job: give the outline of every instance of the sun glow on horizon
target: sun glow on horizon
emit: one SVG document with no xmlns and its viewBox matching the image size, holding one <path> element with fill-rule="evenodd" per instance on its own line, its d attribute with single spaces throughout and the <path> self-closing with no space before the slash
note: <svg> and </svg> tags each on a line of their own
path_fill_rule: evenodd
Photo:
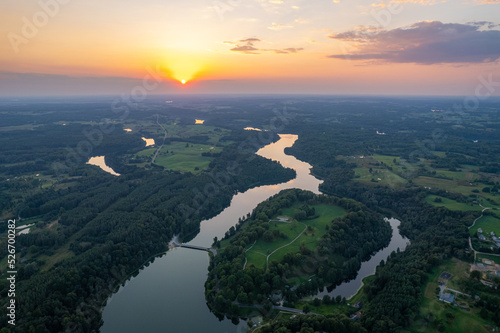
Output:
<svg viewBox="0 0 500 333">
<path fill-rule="evenodd" d="M 204 72 L 206 66 L 203 60 L 199 57 L 194 55 L 189 55 L 183 54 L 176 56 L 168 55 L 164 68 L 166 73 L 171 79 L 175 80 L 184 85 L 193 80 L 199 76 Z"/>
</svg>

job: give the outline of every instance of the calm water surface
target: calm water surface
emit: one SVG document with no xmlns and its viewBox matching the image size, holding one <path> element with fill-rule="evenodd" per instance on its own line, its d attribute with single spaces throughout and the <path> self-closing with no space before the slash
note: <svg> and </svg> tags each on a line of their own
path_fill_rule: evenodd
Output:
<svg viewBox="0 0 500 333">
<path fill-rule="evenodd" d="M 155 140 L 151 138 L 148 138 L 142 137 L 142 140 L 146 142 L 146 147 L 150 146 L 154 146 L 155 144 Z"/>
<path fill-rule="evenodd" d="M 192 332 L 217 333 L 230 332 L 239 333 L 245 331 L 245 323 L 236 325 L 227 320 L 219 321 L 208 309 L 204 296 L 204 284 L 206 280 L 209 257 L 206 252 L 182 248 L 175 248 L 156 260 L 147 267 L 141 270 L 137 277 L 131 279 L 111 297 L 103 313 L 104 324 L 101 329 L 102 333 L 155 332 Z M 199 234 L 188 244 L 210 247 L 214 237 L 222 238 L 227 230 L 237 223 L 238 219 L 250 212 L 261 202 L 284 189 L 297 188 L 319 193 L 318 187 L 321 181 L 310 175 L 310 165 L 284 153 L 285 147 L 291 147 L 298 138 L 298 135 L 282 134 L 279 141 L 268 145 L 257 152 L 258 155 L 278 161 L 284 166 L 295 169 L 298 177 L 286 183 L 257 187 L 234 196 L 229 207 L 213 219 L 202 221 Z M 376 258 L 366 263 L 374 262 L 367 269 L 372 272 L 381 259 Z M 353 285 L 351 289 L 355 291 L 360 287 L 360 281 L 357 287 Z"/>
<path fill-rule="evenodd" d="M 150 332 L 242 332 L 243 325 L 236 326 L 228 320 L 219 321 L 208 309 L 204 295 L 204 284 L 206 280 L 209 257 L 206 252 L 192 250 L 184 248 L 177 248 L 170 251 L 147 267 L 141 270 L 137 277 L 131 279 L 111 297 L 103 313 L 104 324 L 100 331 L 105 333 Z M 284 153 L 285 147 L 291 147 L 298 138 L 298 135 L 280 134 L 280 140 L 259 150 L 256 154 L 281 162 L 284 166 L 294 168 L 298 174 L 295 179 L 283 184 L 257 187 L 234 196 L 229 207 L 215 217 L 201 223 L 200 232 L 189 244 L 210 247 L 215 236 L 222 238 L 227 230 L 237 223 L 238 219 L 250 212 L 261 202 L 284 189 L 293 188 L 300 188 L 319 193 L 318 188 L 321 181 L 309 174 L 310 165 Z"/>
<path fill-rule="evenodd" d="M 342 283 L 330 292 L 325 291 L 318 294 L 314 297 L 321 298 L 325 295 L 329 295 L 335 297 L 339 295 L 342 297 L 348 298 L 354 295 L 362 286 L 362 279 L 375 273 L 376 268 L 382 260 L 386 260 L 391 253 L 399 248 L 401 252 L 404 251 L 409 243 L 408 239 L 400 235 L 398 228 L 400 224 L 399 220 L 392 218 L 386 220 L 390 223 L 393 232 L 391 240 L 388 246 L 378 252 L 367 261 L 363 262 L 356 278 L 348 282 Z"/>
<path fill-rule="evenodd" d="M 94 156 L 96 157 L 91 157 L 87 163 L 88 164 L 94 165 L 99 167 L 104 171 L 116 176 L 121 176 L 110 167 L 106 165 L 105 160 L 105 156 Z"/>
</svg>

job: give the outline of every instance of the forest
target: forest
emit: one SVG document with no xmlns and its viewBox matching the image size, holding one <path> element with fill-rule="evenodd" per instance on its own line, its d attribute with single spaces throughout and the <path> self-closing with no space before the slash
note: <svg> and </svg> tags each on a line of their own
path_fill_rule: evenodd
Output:
<svg viewBox="0 0 500 333">
<path fill-rule="evenodd" d="M 382 217 L 355 201 L 348 199 L 339 199 L 322 195 L 318 196 L 310 192 L 292 189 L 281 192 L 258 206 L 247 219 L 238 224 L 234 232 L 227 233 L 227 246 L 223 247 L 212 260 L 209 267 L 209 275 L 205 287 L 206 299 L 214 312 L 232 317 L 238 317 L 238 303 L 249 304 L 262 304 L 273 294 L 282 294 L 290 305 L 307 295 L 315 294 L 325 286 L 336 285 L 355 276 L 360 267 L 362 261 L 367 260 L 371 254 L 388 245 L 392 232 L 390 226 Z M 322 203 L 330 205 L 337 205 L 348 211 L 345 217 L 332 219 L 330 224 L 325 225 L 327 232 L 319 239 L 318 246 L 311 249 L 302 244 L 299 252 L 288 252 L 280 262 L 272 261 L 266 269 L 250 264 L 243 269 L 245 258 L 245 249 L 260 238 L 269 243 L 275 237 L 282 237 L 276 230 L 270 231 L 270 220 L 283 212 L 283 210 L 298 203 L 301 208 L 295 211 L 294 218 L 303 221 L 308 219 L 311 205 Z M 315 276 L 306 283 L 294 285 L 288 281 L 296 277 L 305 276 Z M 305 272 L 303 267 L 314 262 L 315 268 Z M 218 241 L 216 246 L 220 246 L 222 242 Z"/>
<path fill-rule="evenodd" d="M 17 236 L 18 262 L 19 321 L 16 330 L 20 332 L 96 332 L 102 323 L 102 307 L 118 286 L 166 251 L 172 235 L 180 233 L 186 241 L 197 234 L 201 220 L 212 217 L 228 206 L 234 194 L 258 185 L 279 183 L 294 178 L 294 171 L 254 154 L 260 147 L 278 139 L 277 133 L 296 133 L 300 139 L 285 152 L 313 165 L 312 173 L 323 180 L 320 190 L 325 196 L 315 197 L 307 192 L 289 191 L 259 205 L 250 216 L 228 231 L 226 239 L 213 242 L 221 251 L 210 263 L 206 292 L 208 303 L 214 312 L 238 317 L 237 303 L 261 303 L 271 293 L 278 290 L 286 294 L 289 306 L 324 286 L 332 286 L 354 275 L 360 262 L 389 241 L 390 229 L 380 216 L 393 216 L 401 221 L 400 232 L 412 241 L 405 251 L 394 253 L 379 265 L 373 279 L 364 289 L 366 297 L 362 318 L 354 323 L 344 314 L 333 314 L 326 317 L 297 315 L 293 320 L 281 318 L 262 327 L 262 331 L 345 331 L 391 332 L 410 328 L 421 304 L 423 287 L 431 270 L 453 256 L 469 263 L 474 260 L 468 245 L 469 227 L 481 212 L 468 207 L 489 207 L 491 216 L 498 217 L 500 177 L 500 101 L 493 98 L 483 102 L 474 112 L 456 111 L 452 106 L 462 102 L 461 98 L 422 97 L 254 96 L 175 96 L 176 103 L 165 105 L 165 97 L 151 97 L 122 114 L 110 108 L 110 98 L 0 101 L 0 204 L 1 302 L 5 305 L 8 287 L 5 277 L 7 219 L 16 218 L 20 224 L 34 223 L 30 233 Z M 244 250 L 265 234 L 268 241 L 284 239 L 282 234 L 265 229 L 271 219 L 299 201 L 301 206 L 294 217 L 303 224 L 317 213 L 313 209 L 319 202 L 343 206 L 349 215 L 335 219 L 314 247 L 303 246 L 296 254 L 284 256 L 282 262 L 271 261 L 267 270 L 250 265 L 244 270 Z M 144 149 L 143 136 L 162 142 L 163 133 L 157 121 L 168 129 L 167 151 L 169 141 L 188 146 L 209 140 L 221 152 L 200 155 L 209 161 L 206 168 L 193 173 L 175 170 L 138 158 Z M 497 293 L 472 278 L 463 287 L 481 294 L 483 314 L 492 324 L 498 320 Z M 291 291 L 291 281 L 300 281 L 300 273 L 292 269 L 311 256 L 320 258 L 315 278 Z M 85 163 L 90 156 L 105 155 L 107 164 L 122 175 L 117 178 Z M 189 130 L 195 119 L 205 119 L 205 125 L 215 129 L 201 134 Z M 325 259 L 334 253 L 343 259 L 330 265 Z M 489 247 L 473 238 L 473 247 L 487 251 Z M 265 132 L 243 131 L 247 126 L 269 130 Z M 6 333 L 6 316 L 1 316 L 0 325 Z M 219 279 L 219 291 L 214 283 L 215 271 Z M 372 233 L 359 233 L 364 228 Z"/>
<path fill-rule="evenodd" d="M 68 165 L 65 175 L 55 175 L 50 163 L 60 161 L 65 149 L 86 139 L 81 126 L 59 126 L 59 131 L 52 130 L 55 125 L 50 123 L 22 133 L 23 141 L 18 145 L 10 144 L 12 137 L 2 132 L 2 146 L 11 153 L 4 155 L 2 164 L 16 164 L 18 158 L 24 162 L 40 153 L 44 161 L 39 168 L 29 169 L 30 177 L 17 177 L 19 173 L 12 168 L 3 169 L 2 193 L 6 198 L 3 214 L 13 218 L 22 216 L 23 220 L 36 220 L 36 231 L 17 237 L 18 257 L 26 260 L 18 265 L 17 285 L 19 297 L 16 331 L 55 332 L 67 331 L 88 332 L 97 329 L 101 324 L 101 309 L 114 289 L 140 268 L 168 249 L 168 244 L 174 234 L 180 233 L 185 239 L 196 233 L 201 220 L 215 215 L 228 205 L 233 194 L 259 184 L 267 184 L 280 180 L 285 181 L 294 177 L 295 171 L 281 167 L 278 163 L 256 156 L 253 152 L 266 143 L 252 139 L 255 133 L 242 131 L 233 137 L 239 143 L 246 140 L 259 143 L 243 151 L 236 142 L 229 146 L 211 163 L 209 171 L 198 174 L 172 172 L 159 167 L 146 170 L 136 167 L 111 163 L 124 176 L 114 177 L 86 164 L 83 155 L 78 163 Z M 137 149 L 140 138 L 127 136 L 118 130 L 106 137 L 96 149 L 98 154 L 110 152 L 116 155 Z M 52 182 L 52 186 L 44 187 L 34 180 L 31 172 L 39 172 Z M 0 293 L 5 296 L 9 286 L 3 278 Z M 6 257 L 6 238 L 2 238 L 1 245 L 2 257 Z M 96 130 L 96 125 L 84 124 L 86 131 Z M 1 316 L 1 326 L 6 327 L 6 316 Z M 30 150 L 38 151 L 31 155 Z M 117 143 L 121 150 L 115 149 Z"/>
</svg>

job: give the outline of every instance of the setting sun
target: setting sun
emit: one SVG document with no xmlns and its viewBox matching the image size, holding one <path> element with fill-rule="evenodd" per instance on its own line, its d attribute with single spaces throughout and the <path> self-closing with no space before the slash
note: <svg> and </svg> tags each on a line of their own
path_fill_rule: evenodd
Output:
<svg viewBox="0 0 500 333">
<path fill-rule="evenodd" d="M 205 66 L 204 62 L 198 57 L 194 55 L 188 54 L 184 54 L 180 55 L 169 55 L 165 62 L 164 69 L 168 76 L 184 85 L 200 75 Z"/>
</svg>

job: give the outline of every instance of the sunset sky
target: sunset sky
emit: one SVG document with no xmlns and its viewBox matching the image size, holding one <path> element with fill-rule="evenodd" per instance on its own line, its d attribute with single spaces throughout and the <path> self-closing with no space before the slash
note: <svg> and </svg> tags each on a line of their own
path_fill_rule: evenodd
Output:
<svg viewBox="0 0 500 333">
<path fill-rule="evenodd" d="M 136 85 L 144 84 L 144 78 L 162 80 L 149 93 L 263 93 L 472 95 L 481 79 L 493 81 L 491 91 L 500 96 L 500 0 L 395 0 L 391 1 L 341 0 L 186 0 L 182 1 L 162 0 L 133 1 L 129 0 L 53 0 L 25 1 L 5 0 L 0 2 L 0 96 L 47 95 L 118 94 L 127 92 Z"/>
</svg>

